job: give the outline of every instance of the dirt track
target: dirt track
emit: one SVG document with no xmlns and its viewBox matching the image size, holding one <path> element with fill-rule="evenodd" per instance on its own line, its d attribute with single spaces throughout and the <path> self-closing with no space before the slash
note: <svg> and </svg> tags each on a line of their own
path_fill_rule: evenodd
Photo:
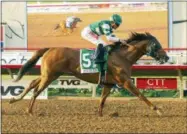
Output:
<svg viewBox="0 0 187 134">
<path fill-rule="evenodd" d="M 52 133 L 56 132 L 67 133 L 69 132 L 74 133 L 94 133 L 92 132 L 103 133 L 156 133 L 187 133 L 187 104 L 186 100 L 152 100 L 153 103 L 156 104 L 164 110 L 164 114 L 161 118 L 154 112 L 148 109 L 148 107 L 142 102 L 138 100 L 133 100 L 129 101 L 125 99 L 123 100 L 114 100 L 108 99 L 105 106 L 104 111 L 104 116 L 99 118 L 96 113 L 99 101 L 98 99 L 78 100 L 73 99 L 69 99 L 57 100 L 52 99 L 50 100 L 37 101 L 35 107 L 35 113 L 33 116 L 29 116 L 26 112 L 26 108 L 28 104 L 28 99 L 11 105 L 9 105 L 7 101 L 3 101 L 2 104 L 3 113 L 2 118 L 2 132 L 7 133 L 22 133 L 39 133 L 43 132 Z M 112 114 L 117 112 L 120 115 L 117 117 L 112 116 Z"/>
</svg>

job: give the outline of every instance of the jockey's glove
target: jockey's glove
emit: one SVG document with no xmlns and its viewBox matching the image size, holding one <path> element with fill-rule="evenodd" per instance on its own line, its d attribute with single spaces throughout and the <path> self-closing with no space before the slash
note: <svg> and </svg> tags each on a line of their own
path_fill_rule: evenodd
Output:
<svg viewBox="0 0 187 134">
<path fill-rule="evenodd" d="M 120 39 L 120 41 L 122 45 L 126 45 L 127 44 L 126 40 L 122 39 Z"/>
</svg>

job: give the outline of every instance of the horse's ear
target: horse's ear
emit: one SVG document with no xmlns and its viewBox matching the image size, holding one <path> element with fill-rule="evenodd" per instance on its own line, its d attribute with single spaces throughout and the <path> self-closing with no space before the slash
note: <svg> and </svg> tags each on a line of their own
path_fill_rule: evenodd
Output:
<svg viewBox="0 0 187 134">
<path fill-rule="evenodd" d="M 131 32 L 132 36 L 136 36 L 138 34 L 135 32 Z"/>
<path fill-rule="evenodd" d="M 130 38 L 132 38 L 136 36 L 137 34 L 137 33 L 132 31 L 131 34 Z"/>
<path fill-rule="evenodd" d="M 153 36 L 148 32 L 146 32 L 147 37 L 148 36 Z"/>
</svg>

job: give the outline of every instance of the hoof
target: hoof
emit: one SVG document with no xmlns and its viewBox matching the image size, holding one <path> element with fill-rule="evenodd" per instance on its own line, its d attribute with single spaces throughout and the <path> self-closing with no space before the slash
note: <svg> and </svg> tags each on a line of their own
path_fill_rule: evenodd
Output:
<svg viewBox="0 0 187 134">
<path fill-rule="evenodd" d="M 162 109 L 157 109 L 156 111 L 159 116 L 162 116 L 163 114 L 164 113 L 160 110 Z"/>
<path fill-rule="evenodd" d="M 156 111 L 156 113 L 160 116 L 164 115 L 163 114 L 162 110 L 160 110 L 162 109 L 155 106 L 151 108 L 153 109 L 152 110 Z"/>
<path fill-rule="evenodd" d="M 27 113 L 31 116 L 33 115 L 33 112 L 31 110 L 27 109 Z"/>
<path fill-rule="evenodd" d="M 163 112 L 161 108 L 156 108 L 156 113 L 160 116 L 164 115 L 163 114 Z"/>
<path fill-rule="evenodd" d="M 13 98 L 11 98 L 9 102 L 9 104 L 11 104 L 15 102 L 15 99 Z"/>
<path fill-rule="evenodd" d="M 98 112 L 99 116 L 100 117 L 104 116 L 103 115 L 101 111 Z"/>
</svg>

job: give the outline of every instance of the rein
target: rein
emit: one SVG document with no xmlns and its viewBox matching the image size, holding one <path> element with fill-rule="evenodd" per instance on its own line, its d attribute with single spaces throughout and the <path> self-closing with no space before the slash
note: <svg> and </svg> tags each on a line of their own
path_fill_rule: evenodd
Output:
<svg viewBox="0 0 187 134">
<path fill-rule="evenodd" d="M 138 50 L 144 54 L 146 54 L 146 51 L 142 51 L 144 50 L 138 48 L 136 44 L 135 45 L 125 44 L 124 45 L 124 46 L 128 46 L 128 50 L 130 47 L 130 51 L 137 50 Z"/>
</svg>

